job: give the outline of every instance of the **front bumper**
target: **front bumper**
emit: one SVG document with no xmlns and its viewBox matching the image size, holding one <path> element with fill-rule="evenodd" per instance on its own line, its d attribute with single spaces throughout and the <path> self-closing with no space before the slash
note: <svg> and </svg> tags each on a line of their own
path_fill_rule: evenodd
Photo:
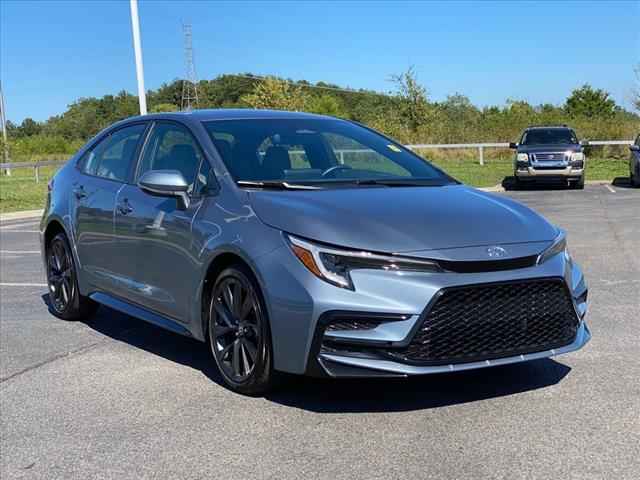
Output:
<svg viewBox="0 0 640 480">
<path fill-rule="evenodd" d="M 351 272 L 355 291 L 338 288 L 315 277 L 284 247 L 262 258 L 259 265 L 271 326 L 275 369 L 282 371 L 316 376 L 347 377 L 406 376 L 483 368 L 555 356 L 580 349 L 588 342 L 591 336 L 584 319 L 587 311 L 587 288 L 581 269 L 569 258 L 559 254 L 540 265 L 508 270 L 477 273 L 436 273 L 359 270 Z M 444 288 L 552 278 L 562 280 L 566 286 L 578 319 L 576 336 L 565 344 L 533 351 L 459 363 L 441 363 L 437 365 L 419 365 L 392 359 L 371 358 L 337 350 L 331 351 L 322 348 L 322 341 L 328 336 L 346 345 L 351 344 L 363 347 L 399 347 L 410 342 L 422 321 L 422 316 L 430 303 Z M 335 312 L 355 313 L 373 320 L 383 318 L 376 328 L 362 330 L 346 330 L 325 332 L 323 318 Z M 384 322 L 385 317 L 394 317 L 394 321 Z M 516 256 L 518 247 L 510 246 Z"/>
<path fill-rule="evenodd" d="M 573 178 L 578 179 L 584 175 L 584 168 L 574 168 L 570 166 L 563 168 L 545 169 L 541 169 L 530 166 L 525 169 L 520 168 L 515 171 L 515 176 L 519 178 L 548 178 L 552 177 Z"/>
</svg>

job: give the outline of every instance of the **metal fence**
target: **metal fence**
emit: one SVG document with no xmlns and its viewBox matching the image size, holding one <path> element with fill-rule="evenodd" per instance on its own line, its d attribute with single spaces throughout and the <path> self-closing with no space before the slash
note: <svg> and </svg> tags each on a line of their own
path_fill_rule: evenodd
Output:
<svg viewBox="0 0 640 480">
<path fill-rule="evenodd" d="M 478 160 L 480 165 L 485 165 L 484 155 L 484 151 L 489 148 L 502 149 L 509 148 L 510 143 L 471 143 L 467 144 L 415 144 L 405 145 L 406 148 L 413 150 L 442 149 L 478 149 Z M 4 170 L 9 176 L 12 169 L 27 168 L 33 168 L 35 181 L 39 182 L 40 178 L 39 169 L 48 166 L 62 166 L 67 161 L 53 160 L 46 160 L 48 161 L 26 162 L 0 163 L 0 170 Z M 589 141 L 587 146 L 627 146 L 633 144 L 633 140 L 607 140 L 603 141 Z M 344 155 L 350 153 L 358 153 L 370 151 L 365 149 L 343 149 L 335 151 L 338 155 L 340 162 L 344 164 Z"/>
</svg>

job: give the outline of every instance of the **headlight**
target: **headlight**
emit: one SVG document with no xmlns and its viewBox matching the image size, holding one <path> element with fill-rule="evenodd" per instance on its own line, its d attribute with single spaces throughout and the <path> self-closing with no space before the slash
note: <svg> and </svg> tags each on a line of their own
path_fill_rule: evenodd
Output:
<svg viewBox="0 0 640 480">
<path fill-rule="evenodd" d="M 403 271 L 442 272 L 442 270 L 438 264 L 433 261 L 373 253 L 364 251 L 342 249 L 315 243 L 289 235 L 285 235 L 291 249 L 294 254 L 309 271 L 318 277 L 338 287 L 354 290 L 350 274 L 353 269 L 377 269 Z"/>
<path fill-rule="evenodd" d="M 583 152 L 572 152 L 571 155 L 571 161 L 584 161 L 585 157 Z"/>
<path fill-rule="evenodd" d="M 528 162 L 529 160 L 528 154 L 526 153 L 518 153 L 516 156 L 516 161 L 521 162 Z"/>
<path fill-rule="evenodd" d="M 565 257 L 569 262 L 570 258 L 567 246 L 566 233 L 561 230 L 559 234 L 554 241 L 552 245 L 538 256 L 537 264 L 542 264 L 556 255 L 560 253 L 564 253 Z"/>
</svg>

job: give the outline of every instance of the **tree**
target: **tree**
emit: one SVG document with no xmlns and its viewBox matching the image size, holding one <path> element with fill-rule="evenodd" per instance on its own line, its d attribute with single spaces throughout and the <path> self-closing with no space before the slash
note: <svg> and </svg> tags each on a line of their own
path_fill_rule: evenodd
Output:
<svg viewBox="0 0 640 480">
<path fill-rule="evenodd" d="M 426 89 L 418 83 L 414 69 L 411 66 L 407 71 L 399 75 L 392 75 L 391 80 L 396 86 L 396 94 L 400 101 L 400 106 L 402 115 L 406 120 L 411 131 L 415 132 L 422 125 L 426 123 L 430 108 Z"/>
<path fill-rule="evenodd" d="M 25 118 L 21 124 L 19 128 L 21 136 L 31 136 L 36 135 L 40 133 L 42 128 L 38 123 L 31 118 Z"/>
<path fill-rule="evenodd" d="M 570 96 L 566 99 L 565 109 L 568 114 L 573 117 L 577 117 L 581 116 L 591 118 L 609 118 L 615 116 L 616 106 L 615 101 L 611 98 L 609 93 L 601 89 L 594 89 L 588 83 L 574 90 Z"/>
<path fill-rule="evenodd" d="M 253 92 L 241 97 L 241 101 L 245 104 L 253 108 L 262 109 L 270 109 L 296 111 L 305 111 L 310 103 L 310 97 L 304 90 L 302 86 L 294 85 L 286 81 L 273 77 L 267 77 L 255 85 Z"/>
</svg>

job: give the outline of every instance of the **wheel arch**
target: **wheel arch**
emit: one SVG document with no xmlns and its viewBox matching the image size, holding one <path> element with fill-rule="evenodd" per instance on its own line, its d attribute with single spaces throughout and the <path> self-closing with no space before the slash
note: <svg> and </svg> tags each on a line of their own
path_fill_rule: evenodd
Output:
<svg viewBox="0 0 640 480">
<path fill-rule="evenodd" d="M 207 340 L 207 332 L 208 308 L 210 301 L 211 288 L 219 274 L 227 267 L 234 264 L 240 264 L 246 267 L 253 275 L 260 288 L 262 297 L 267 307 L 267 316 L 268 314 L 268 303 L 264 293 L 264 283 L 262 278 L 254 264 L 245 253 L 236 248 L 230 247 L 219 250 L 209 259 L 198 293 L 199 307 L 199 320 L 198 325 L 203 342 Z M 196 338 L 200 337 L 196 334 Z"/>
</svg>

